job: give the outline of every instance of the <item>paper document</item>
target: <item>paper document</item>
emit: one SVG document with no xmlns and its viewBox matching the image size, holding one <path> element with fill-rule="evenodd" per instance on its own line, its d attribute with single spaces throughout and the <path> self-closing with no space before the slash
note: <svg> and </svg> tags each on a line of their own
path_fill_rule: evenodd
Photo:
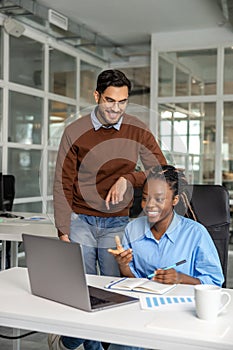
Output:
<svg viewBox="0 0 233 350">
<path fill-rule="evenodd" d="M 140 297 L 140 304 L 142 309 L 153 310 L 160 308 L 165 308 L 166 306 L 170 308 L 176 307 L 178 306 L 179 307 L 194 306 L 194 297 L 192 296 L 153 296 L 147 295 L 149 296 L 144 296 Z"/>
</svg>

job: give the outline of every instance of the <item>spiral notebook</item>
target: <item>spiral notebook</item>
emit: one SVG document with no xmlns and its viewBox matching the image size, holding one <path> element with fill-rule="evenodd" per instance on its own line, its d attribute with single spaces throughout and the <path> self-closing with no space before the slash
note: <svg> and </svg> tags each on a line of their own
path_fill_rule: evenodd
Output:
<svg viewBox="0 0 233 350">
<path fill-rule="evenodd" d="M 104 287 L 108 289 L 113 289 L 129 291 L 146 293 L 159 294 L 163 294 L 167 292 L 176 287 L 176 284 L 166 284 L 160 283 L 143 278 L 121 278 L 123 279 L 118 279 L 113 281 Z"/>
</svg>

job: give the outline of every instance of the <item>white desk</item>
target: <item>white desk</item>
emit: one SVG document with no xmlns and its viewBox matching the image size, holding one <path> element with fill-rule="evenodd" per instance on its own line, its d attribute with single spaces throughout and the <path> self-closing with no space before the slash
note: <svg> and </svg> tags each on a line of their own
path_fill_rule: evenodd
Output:
<svg viewBox="0 0 233 350">
<path fill-rule="evenodd" d="M 0 325 L 48 333 L 49 332 L 88 339 L 94 339 L 112 343 L 117 343 L 154 349 L 169 350 L 233 350 L 233 302 L 229 305 L 228 312 L 220 316 L 216 323 L 208 323 L 197 318 L 193 307 L 174 311 L 170 310 L 165 311 L 160 309 L 154 311 L 140 310 L 140 303 L 136 303 L 91 313 L 86 312 L 41 298 L 31 295 L 26 268 L 15 268 L 0 272 Z M 112 277 L 88 276 L 89 283 L 100 287 L 111 281 Z M 178 285 L 170 294 L 183 295 L 192 295 L 194 287 Z M 229 291 L 233 299 L 233 289 Z M 153 328 L 149 327 L 153 323 Z"/>
<path fill-rule="evenodd" d="M 12 245 L 11 254 L 11 266 L 17 266 L 18 262 L 17 256 L 18 250 L 18 242 L 22 242 L 22 234 L 26 233 L 34 235 L 47 236 L 57 237 L 57 231 L 53 223 L 53 218 L 45 214 L 29 213 L 14 213 L 20 215 L 26 218 L 34 217 L 35 216 L 40 217 L 44 217 L 46 220 L 37 220 L 11 219 L 1 218 L 3 222 L 0 222 L 0 238 L 3 242 L 3 247 L 1 263 L 2 263 L 2 269 L 5 269 L 5 241 L 11 241 L 11 247 Z"/>
</svg>

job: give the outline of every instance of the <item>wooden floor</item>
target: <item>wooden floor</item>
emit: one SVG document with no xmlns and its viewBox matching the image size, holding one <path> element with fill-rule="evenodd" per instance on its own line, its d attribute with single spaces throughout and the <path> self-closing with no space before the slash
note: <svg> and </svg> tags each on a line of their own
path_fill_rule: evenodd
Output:
<svg viewBox="0 0 233 350">
<path fill-rule="evenodd" d="M 38 333 L 31 335 L 24 338 L 20 340 L 20 349 L 23 350 L 48 350 L 47 339 L 47 334 L 41 333 Z M 10 328 L 0 327 L 0 350 L 13 350 L 13 341 L 12 340 L 2 339 L 1 336 L 3 335 L 12 336 L 14 331 Z M 229 247 L 228 273 L 227 280 L 227 288 L 229 288 L 233 289 L 233 244 L 230 244 Z M 22 329 L 21 334 L 23 334 L 31 331 L 28 331 L 23 330 Z M 20 265 L 20 262 L 19 265 L 23 266 L 23 261 Z M 14 349 L 16 349 L 15 345 Z"/>
</svg>

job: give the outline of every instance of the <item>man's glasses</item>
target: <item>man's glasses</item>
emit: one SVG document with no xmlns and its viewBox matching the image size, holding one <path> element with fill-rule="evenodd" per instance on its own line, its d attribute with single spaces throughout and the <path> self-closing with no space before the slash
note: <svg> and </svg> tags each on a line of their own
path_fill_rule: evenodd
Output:
<svg viewBox="0 0 233 350">
<path fill-rule="evenodd" d="M 124 99 L 120 101 L 116 101 L 113 99 L 109 97 L 105 97 L 102 95 L 101 95 L 103 100 L 106 105 L 106 106 L 110 107 L 114 107 L 115 105 L 116 104 L 117 104 L 119 108 L 123 108 L 127 105 L 128 101 L 128 97 L 127 99 Z"/>
</svg>

